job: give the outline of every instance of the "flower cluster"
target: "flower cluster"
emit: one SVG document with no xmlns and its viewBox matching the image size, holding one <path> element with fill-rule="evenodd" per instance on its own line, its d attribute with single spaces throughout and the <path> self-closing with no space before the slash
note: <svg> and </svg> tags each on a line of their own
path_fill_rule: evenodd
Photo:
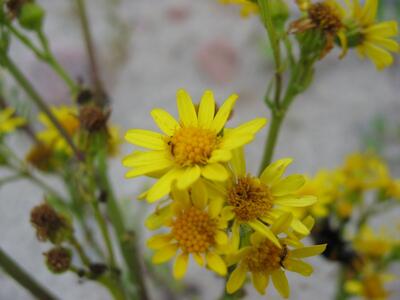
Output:
<svg viewBox="0 0 400 300">
<path fill-rule="evenodd" d="M 27 122 L 24 118 L 13 115 L 15 114 L 15 109 L 10 107 L 9 107 L 2 110 L 0 110 L 0 137 L 15 130 L 17 128 L 25 124 Z"/>
<path fill-rule="evenodd" d="M 304 16 L 290 24 L 289 28 L 289 32 L 300 34 L 310 32 L 312 36 L 322 41 L 322 45 L 318 45 L 321 49 L 320 58 L 324 57 L 334 46 L 335 42 L 343 49 L 341 57 L 344 57 L 349 48 L 355 48 L 358 54 L 362 58 L 368 57 L 375 65 L 377 69 L 381 70 L 393 64 L 393 57 L 391 52 L 396 53 L 400 52 L 400 47 L 396 39 L 398 35 L 398 23 L 395 21 L 387 21 L 381 22 L 377 21 L 377 13 L 379 0 L 368 0 L 362 5 L 359 0 L 353 0 L 345 1 L 347 5 L 343 7 L 342 3 L 336 0 L 326 0 L 314 2 L 310 0 L 297 0 L 296 2 L 300 10 L 303 12 Z M 238 4 L 242 6 L 241 14 L 246 17 L 253 13 L 258 13 L 260 9 L 257 1 L 243 0 L 220 0 L 225 4 Z M 271 5 L 277 2 L 284 2 L 281 0 L 273 0 Z M 310 44 L 310 39 L 306 38 L 306 43 Z"/>
<path fill-rule="evenodd" d="M 310 206 L 316 202 L 316 197 L 298 194 L 305 182 L 304 176 L 296 174 L 284 177 L 284 173 L 292 159 L 281 159 L 267 166 L 260 176 L 254 176 L 246 171 L 243 146 L 252 141 L 255 135 L 266 123 L 266 119 L 256 118 L 234 128 L 225 127 L 238 96 L 232 95 L 220 107 L 216 105 L 212 91 L 206 91 L 197 106 L 186 91 L 180 89 L 177 94 L 179 121 L 162 109 L 155 109 L 150 113 L 162 133 L 139 129 L 131 129 L 125 134 L 126 141 L 149 150 L 136 150 L 122 161 L 125 166 L 131 168 L 125 176 L 129 178 L 145 175 L 157 179 L 156 183 L 140 196 L 151 203 L 164 199 L 146 221 L 146 225 L 150 230 L 167 229 L 147 240 L 148 247 L 154 250 L 153 263 L 163 263 L 175 258 L 173 273 L 176 279 L 182 278 L 186 272 L 191 256 L 200 266 L 204 266 L 222 276 L 227 276 L 227 293 L 233 293 L 243 286 L 247 272 L 252 274 L 255 288 L 264 295 L 270 275 L 275 286 L 283 297 L 289 297 L 289 287 L 284 271 L 293 271 L 308 277 L 312 272 L 312 267 L 300 259 L 324 252 L 325 245 L 306 247 L 300 240 L 309 234 L 313 224 L 312 217 L 298 218 L 292 212 L 294 208 Z"/>
</svg>

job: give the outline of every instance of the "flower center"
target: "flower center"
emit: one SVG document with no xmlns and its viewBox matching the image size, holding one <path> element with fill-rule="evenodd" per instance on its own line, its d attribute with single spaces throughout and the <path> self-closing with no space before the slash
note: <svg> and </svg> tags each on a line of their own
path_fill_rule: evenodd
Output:
<svg viewBox="0 0 400 300">
<path fill-rule="evenodd" d="M 248 268 L 252 272 L 259 272 L 268 273 L 280 268 L 282 262 L 285 258 L 287 254 L 287 250 L 286 245 L 281 249 L 276 246 L 269 240 L 265 240 L 257 246 L 254 246 L 246 256 L 244 261 Z"/>
<path fill-rule="evenodd" d="M 239 221 L 248 221 L 262 216 L 273 207 L 272 196 L 269 188 L 258 179 L 248 175 L 245 177 L 239 177 L 237 181 L 228 192 L 228 203 L 233 206 L 234 211 Z"/>
<path fill-rule="evenodd" d="M 174 237 L 178 242 L 180 248 L 187 253 L 191 253 L 206 252 L 211 246 L 215 244 L 215 236 L 217 228 L 217 223 L 215 219 L 210 218 L 207 213 L 195 207 L 186 208 L 173 222 L 172 227 L 172 233 Z"/>
<path fill-rule="evenodd" d="M 311 5 L 308 11 L 309 18 L 310 18 L 315 26 L 324 31 L 329 33 L 334 34 L 342 27 L 342 23 L 340 18 L 338 14 L 334 9 L 334 8 L 325 3 L 316 3 Z"/>
<path fill-rule="evenodd" d="M 178 164 L 183 167 L 198 164 L 202 165 L 206 164 L 214 149 L 218 148 L 219 139 L 215 132 L 212 130 L 194 127 L 182 127 L 176 131 L 174 135 L 168 139 L 168 144 L 170 145 L 171 153 Z"/>
</svg>

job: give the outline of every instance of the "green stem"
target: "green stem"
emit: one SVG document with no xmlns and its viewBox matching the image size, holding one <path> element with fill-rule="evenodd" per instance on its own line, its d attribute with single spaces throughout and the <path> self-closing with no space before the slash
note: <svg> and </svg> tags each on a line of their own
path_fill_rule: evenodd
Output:
<svg viewBox="0 0 400 300">
<path fill-rule="evenodd" d="M 79 256 L 82 262 L 85 266 L 89 266 L 90 264 L 90 260 L 84 251 L 81 245 L 73 235 L 70 240 L 70 242 L 74 247 L 78 253 Z"/>
<path fill-rule="evenodd" d="M 43 300 L 54 300 L 58 298 L 54 295 L 34 279 L 0 248 L 0 266 L 6 273 L 27 290 L 32 294 L 35 298 Z"/>
<path fill-rule="evenodd" d="M 337 284 L 337 291 L 335 296 L 335 300 L 346 300 L 349 298 L 344 288 L 346 279 L 346 268 L 344 265 L 340 265 L 340 269 Z"/>
<path fill-rule="evenodd" d="M 102 82 L 100 78 L 100 74 L 96 57 L 95 49 L 88 19 L 88 16 L 85 3 L 85 0 L 76 0 L 77 7 L 83 35 L 87 53 L 89 60 L 91 71 L 91 75 L 94 87 L 95 96 L 94 100 L 101 106 L 104 106 L 106 103 L 105 90 L 103 86 Z"/>
<path fill-rule="evenodd" d="M 2 59 L 4 65 L 8 70 L 11 74 L 24 89 L 27 94 L 29 95 L 32 100 L 46 115 L 53 124 L 60 134 L 71 148 L 75 154 L 78 160 L 82 160 L 83 156 L 82 154 L 73 142 L 71 138 L 65 129 L 59 122 L 42 98 L 18 68 L 14 63 L 5 53 L 1 53 Z"/>
<path fill-rule="evenodd" d="M 117 282 L 112 278 L 108 276 L 102 276 L 101 278 L 97 279 L 97 281 L 106 287 L 110 292 L 115 300 L 127 300 L 123 291 L 119 286 Z"/>
<path fill-rule="evenodd" d="M 108 179 L 107 172 L 107 165 L 105 151 L 100 151 L 99 160 L 99 165 L 100 185 L 104 188 L 107 193 L 107 203 L 108 213 L 116 234 L 124 260 L 128 269 L 129 280 L 135 287 L 135 292 L 130 293 L 132 298 L 135 299 L 145 300 L 149 299 L 145 284 L 143 268 L 141 263 L 140 254 L 137 245 L 137 238 L 135 234 L 126 230 L 122 214 L 118 206 L 117 201 Z"/>
</svg>

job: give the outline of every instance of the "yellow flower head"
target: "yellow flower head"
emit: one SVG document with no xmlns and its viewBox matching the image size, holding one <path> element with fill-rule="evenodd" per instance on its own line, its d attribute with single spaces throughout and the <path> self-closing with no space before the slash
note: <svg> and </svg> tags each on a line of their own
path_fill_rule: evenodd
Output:
<svg viewBox="0 0 400 300">
<path fill-rule="evenodd" d="M 219 0 L 220 3 L 228 5 L 229 4 L 238 5 L 241 7 L 241 11 L 240 12 L 242 17 L 247 17 L 253 14 L 257 14 L 260 11 L 257 1 L 251 0 Z"/>
<path fill-rule="evenodd" d="M 230 175 L 224 164 L 232 158 L 232 150 L 242 146 L 252 141 L 255 135 L 267 122 L 264 118 L 255 119 L 230 130 L 224 128 L 233 107 L 237 99 L 237 95 L 231 95 L 217 111 L 212 91 L 205 91 L 197 110 L 188 93 L 180 89 L 177 94 L 177 103 L 179 115 L 179 121 L 175 120 L 169 113 L 161 109 L 154 109 L 151 113 L 154 120 L 163 133 L 159 133 L 140 129 L 130 129 L 125 136 L 126 140 L 135 145 L 149 149 L 151 151 L 136 151 L 126 157 L 123 161 L 123 165 L 134 169 L 127 172 L 126 177 L 129 178 L 146 175 L 159 177 L 158 181 L 149 189 L 146 195 L 148 202 L 154 202 L 168 194 L 175 183 L 179 190 L 185 189 L 201 178 L 222 182 L 226 181 Z"/>
<path fill-rule="evenodd" d="M 234 219 L 232 229 L 233 236 L 232 243 L 233 250 L 239 247 L 241 225 L 248 225 L 253 229 L 272 241 L 276 245 L 280 247 L 279 241 L 272 232 L 269 225 L 273 225 L 283 212 L 293 209 L 293 207 L 304 207 L 309 206 L 315 203 L 317 199 L 313 196 L 298 196 L 296 192 L 304 185 L 305 181 L 304 176 L 296 174 L 281 178 L 287 166 L 291 163 L 292 159 L 282 159 L 275 162 L 268 166 L 262 173 L 260 177 L 255 177 L 246 173 L 246 169 L 242 151 L 236 151 L 232 163 L 233 174 L 232 179 L 226 184 L 224 192 L 227 206 L 223 209 Z M 297 232 L 307 235 L 309 232 L 305 225 L 297 218 L 293 218 L 290 225 Z"/>
<path fill-rule="evenodd" d="M 366 0 L 364 6 L 361 5 L 359 0 L 346 0 L 347 3 L 350 9 L 350 14 L 347 18 L 346 25 L 348 29 L 347 36 L 347 44 L 343 46 L 355 47 L 359 55 L 363 58 L 367 57 L 373 62 L 378 70 L 381 70 L 389 66 L 393 63 L 393 57 L 390 52 L 398 53 L 400 50 L 400 45 L 395 40 L 396 36 L 398 36 L 398 23 L 394 21 L 377 22 L 376 18 L 379 0 Z"/>
<path fill-rule="evenodd" d="M 0 111 L 0 135 L 9 133 L 13 131 L 17 128 L 25 124 L 26 122 L 25 118 L 19 117 L 14 117 L 15 109 L 10 107 L 8 107 Z"/>
<path fill-rule="evenodd" d="M 370 270 L 365 270 L 367 271 L 361 273 L 361 278 L 357 280 L 358 279 L 347 280 L 345 283 L 345 290 L 350 294 L 361 296 L 363 299 L 370 300 L 385 300 L 389 299 L 390 294 L 385 287 L 385 283 L 392 281 L 394 278 L 394 276 L 389 274 L 375 272 Z"/>
<path fill-rule="evenodd" d="M 40 113 L 38 119 L 45 127 L 42 131 L 38 133 L 38 139 L 42 142 L 47 145 L 51 145 L 58 151 L 62 151 L 67 153 L 71 153 L 71 149 L 57 129 L 50 120 L 44 113 Z M 64 128 L 68 134 L 72 137 L 78 132 L 80 125 L 79 120 L 77 116 L 78 110 L 74 107 L 68 106 L 51 107 L 51 110 L 57 119 Z"/>
<path fill-rule="evenodd" d="M 221 276 L 225 276 L 227 272 L 226 264 L 220 256 L 224 251 L 228 242 L 228 238 L 225 232 L 228 224 L 226 217 L 221 212 L 221 207 L 218 203 L 208 199 L 205 188 L 201 181 L 199 181 L 191 187 L 190 192 L 173 189 L 172 194 L 173 203 L 156 210 L 146 221 L 147 228 L 156 229 L 165 226 L 169 228 L 168 233 L 156 235 L 149 239 L 147 243 L 148 247 L 156 251 L 153 257 L 153 263 L 157 264 L 167 262 L 176 256 L 175 263 L 173 269 L 173 274 L 176 279 L 182 278 L 185 274 L 188 266 L 189 258 L 191 255 L 200 266 L 206 266 Z"/>
<path fill-rule="evenodd" d="M 254 286 L 260 294 L 264 294 L 269 282 L 270 276 L 274 285 L 283 298 L 289 298 L 289 286 L 285 271 L 289 271 L 298 273 L 304 276 L 310 276 L 313 271 L 312 266 L 300 259 L 321 254 L 326 249 L 326 244 L 305 247 L 295 238 L 279 238 L 279 247 L 261 234 L 255 231 L 250 237 L 250 244 L 242 248 L 227 258 L 229 265 L 236 265 L 227 282 L 226 288 L 228 293 L 233 293 L 242 287 L 249 272 L 252 276 L 252 281 Z M 293 217 L 292 213 L 284 213 L 272 227 L 272 234 L 277 235 L 288 230 Z M 296 245 L 293 249 L 292 245 Z"/>
</svg>

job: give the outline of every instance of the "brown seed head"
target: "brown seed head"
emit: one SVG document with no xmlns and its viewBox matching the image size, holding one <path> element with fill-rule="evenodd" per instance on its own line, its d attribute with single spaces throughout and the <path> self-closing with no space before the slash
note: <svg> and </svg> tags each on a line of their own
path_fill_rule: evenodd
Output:
<svg viewBox="0 0 400 300">
<path fill-rule="evenodd" d="M 313 25 L 326 33 L 335 35 L 342 26 L 342 23 L 340 17 L 334 8 L 325 3 L 321 2 L 322 3 L 318 3 L 312 4 L 308 10 L 308 14 L 311 21 Z"/>
<path fill-rule="evenodd" d="M 53 155 L 53 150 L 52 146 L 43 144 L 38 144 L 31 148 L 31 149 L 26 156 L 26 161 L 32 165 L 33 166 L 42 171 L 50 171 L 52 170 L 54 166 Z"/>
<path fill-rule="evenodd" d="M 52 272 L 57 274 L 62 273 L 68 270 L 70 266 L 72 258 L 72 252 L 70 249 L 62 247 L 56 247 L 52 249 L 44 254 L 46 259 L 46 264 L 50 270 Z"/>
<path fill-rule="evenodd" d="M 110 110 L 105 111 L 101 108 L 95 105 L 85 105 L 80 109 L 79 116 L 79 120 L 82 128 L 83 128 L 89 131 L 89 132 L 93 132 L 102 130 L 106 128 L 106 125 L 110 115 Z"/>
</svg>

